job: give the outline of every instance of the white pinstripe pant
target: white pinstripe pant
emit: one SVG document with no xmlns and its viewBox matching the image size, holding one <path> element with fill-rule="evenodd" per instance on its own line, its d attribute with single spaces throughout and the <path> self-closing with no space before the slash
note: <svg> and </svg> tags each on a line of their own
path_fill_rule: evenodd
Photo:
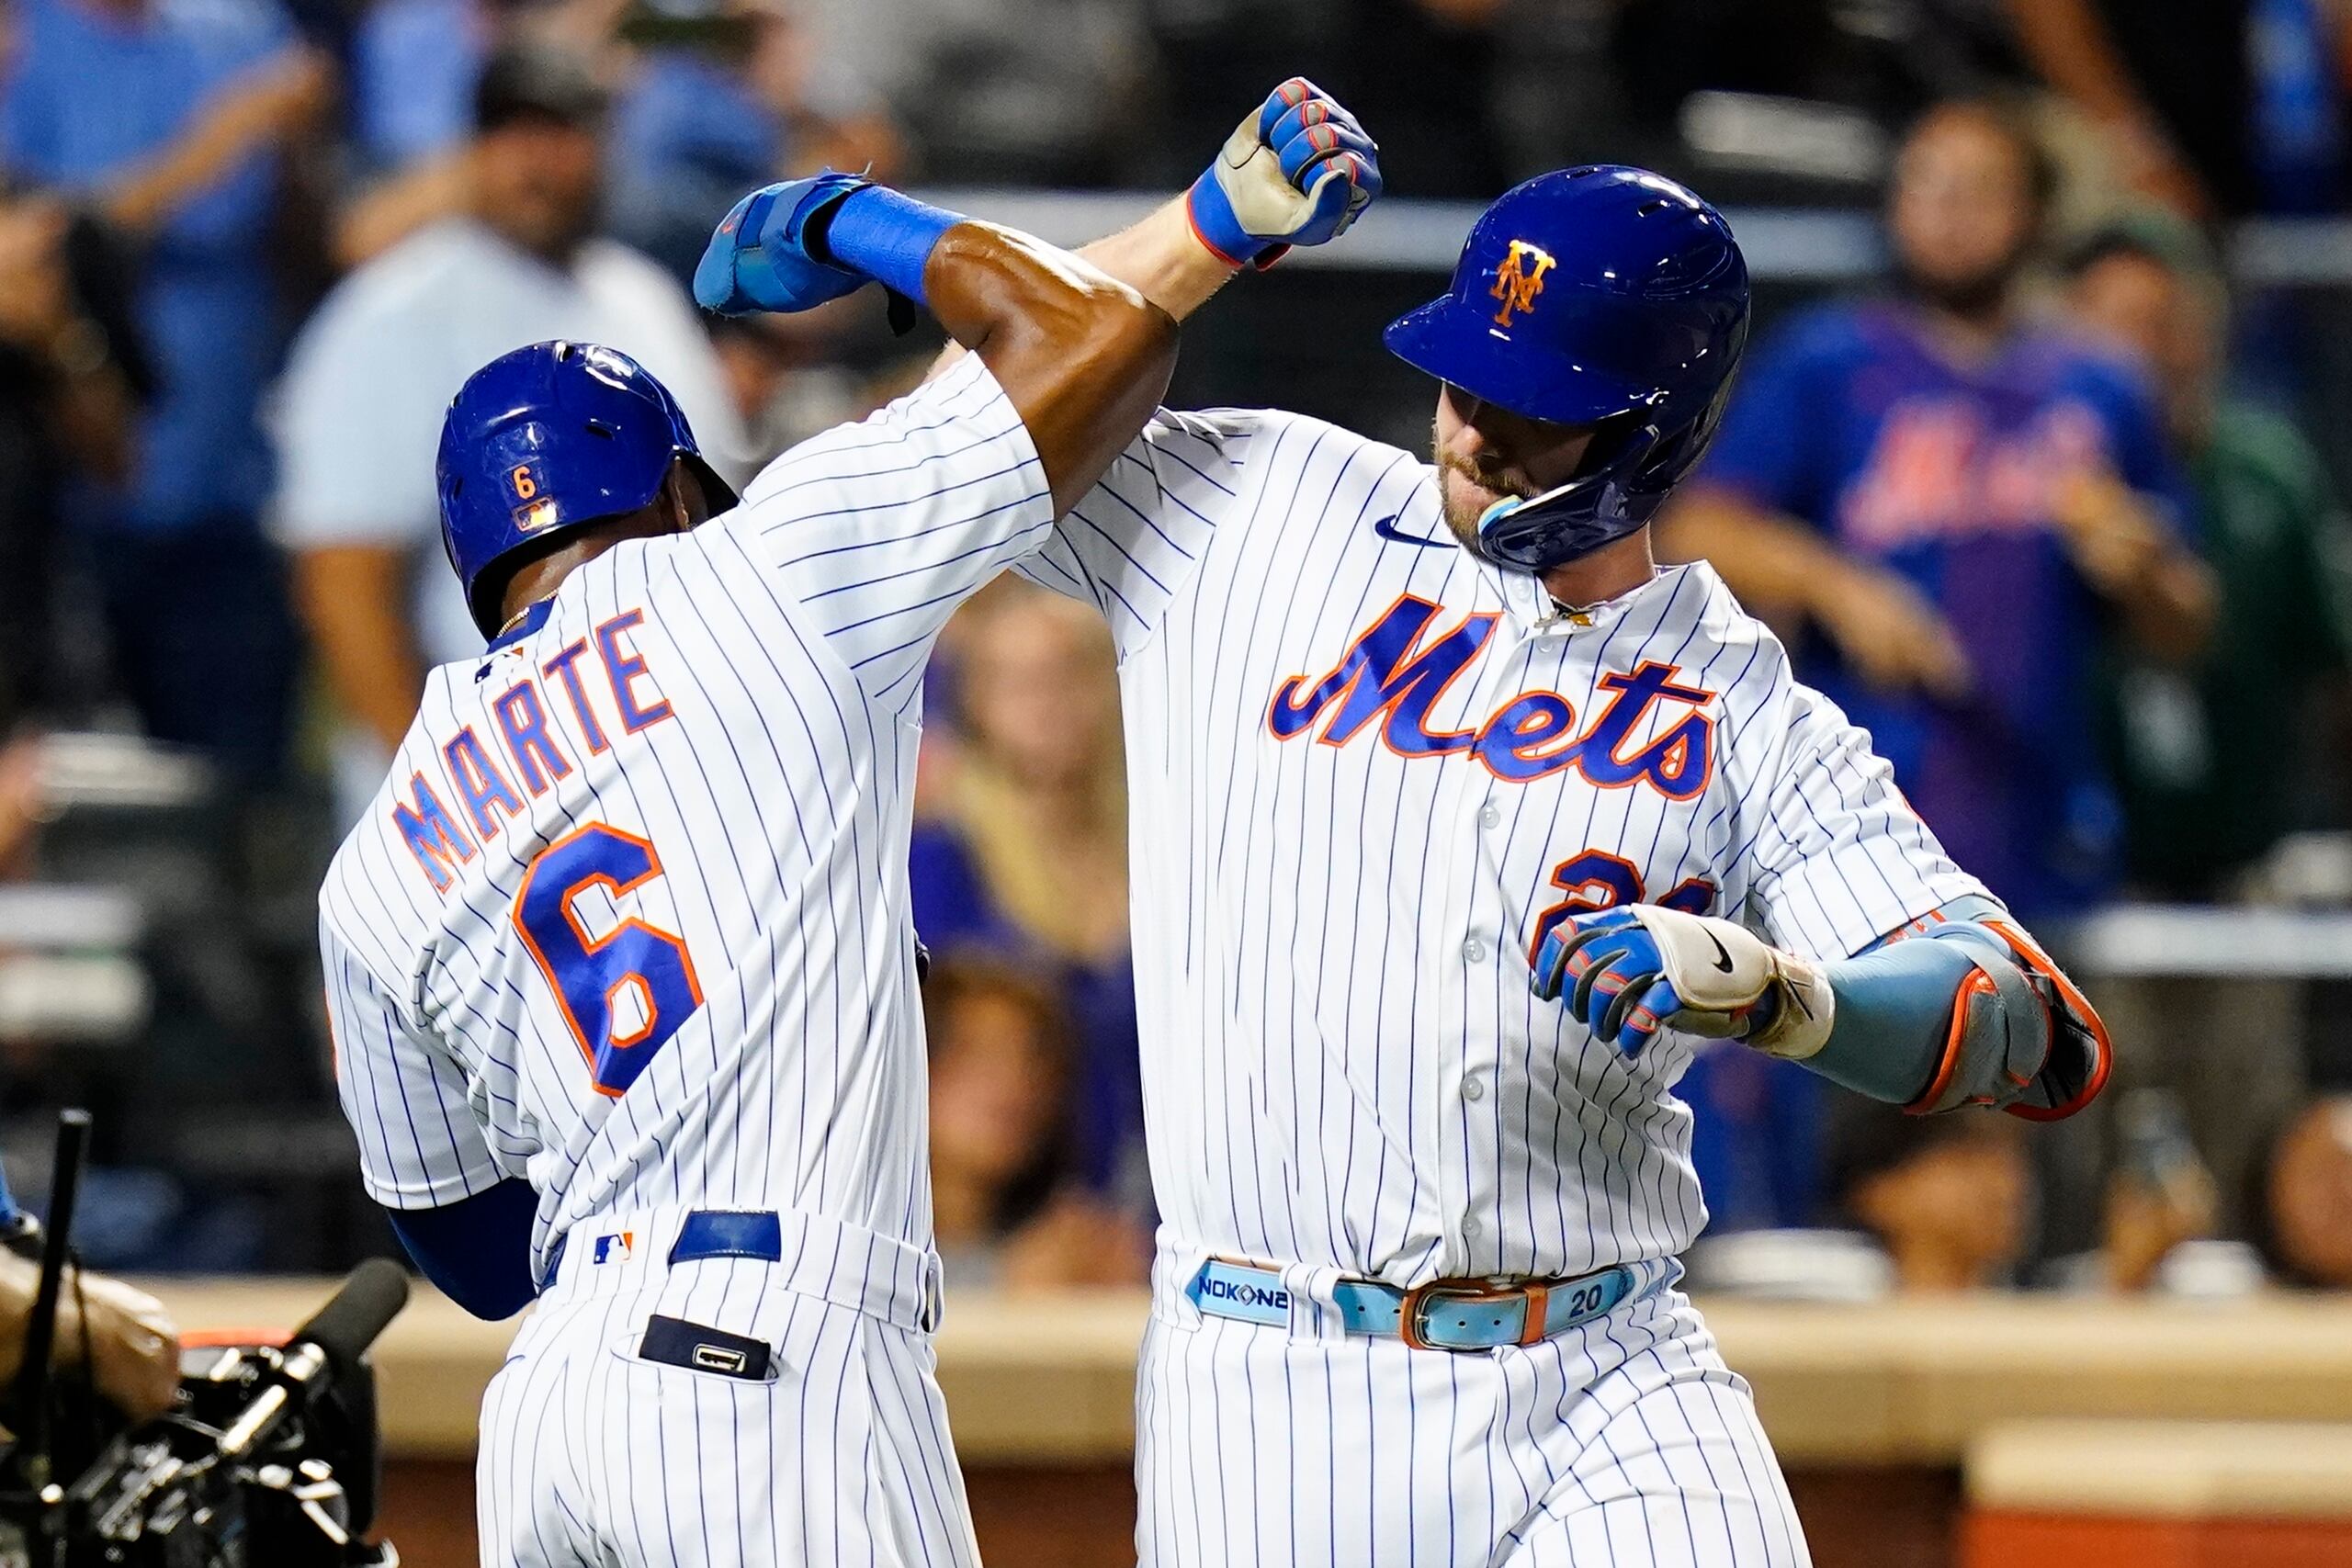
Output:
<svg viewBox="0 0 2352 1568">
<path fill-rule="evenodd" d="M 1161 1301 L 1147 1334 L 1138 1398 L 1139 1555 L 1144 1568 L 1785 1568 L 1810 1564 L 1800 1525 L 1745 1382 L 1726 1369 L 1688 1298 L 1667 1290 L 1540 1346 L 1467 1355 L 1410 1350 L 1394 1339 L 1312 1337 L 1201 1316 L 1188 1303 Z"/>
<path fill-rule="evenodd" d="M 579 1299 L 543 1299 L 486 1394 L 476 1484 L 484 1568 L 978 1568 L 977 1551 L 927 1336 L 809 1296 L 763 1286 L 758 1263 L 686 1264 L 640 1289 Z M 758 1383 L 646 1361 L 635 1354 L 647 1317 L 656 1311 L 752 1337 L 775 1348 L 779 1375 Z"/>
</svg>

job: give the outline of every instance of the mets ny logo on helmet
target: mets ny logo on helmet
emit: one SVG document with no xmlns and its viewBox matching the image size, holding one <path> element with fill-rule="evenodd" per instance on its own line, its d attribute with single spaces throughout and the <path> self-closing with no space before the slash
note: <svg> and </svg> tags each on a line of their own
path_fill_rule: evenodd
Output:
<svg viewBox="0 0 2352 1568">
<path fill-rule="evenodd" d="M 1514 312 L 1531 313 L 1536 298 L 1544 289 L 1545 274 L 1555 265 L 1553 256 L 1542 248 L 1519 239 L 1510 241 L 1506 257 L 1498 266 L 1491 295 L 1502 303 L 1493 319 L 1500 326 L 1510 326 Z"/>
</svg>

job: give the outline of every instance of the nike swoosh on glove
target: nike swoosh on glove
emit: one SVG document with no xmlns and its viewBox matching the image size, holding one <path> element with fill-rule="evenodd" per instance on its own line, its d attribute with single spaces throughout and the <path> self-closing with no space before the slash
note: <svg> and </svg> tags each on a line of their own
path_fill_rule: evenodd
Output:
<svg viewBox="0 0 2352 1568">
<path fill-rule="evenodd" d="M 1532 989 L 1546 1000 L 1566 997 L 1568 1010 L 1600 1040 L 1635 1056 L 1661 1027 L 1743 1042 L 1770 1055 L 1802 1059 L 1821 1050 L 1834 1021 L 1834 998 L 1825 970 L 1810 961 L 1770 946 L 1736 922 L 1638 903 L 1574 915 L 1545 934 L 1533 959 Z"/>
</svg>

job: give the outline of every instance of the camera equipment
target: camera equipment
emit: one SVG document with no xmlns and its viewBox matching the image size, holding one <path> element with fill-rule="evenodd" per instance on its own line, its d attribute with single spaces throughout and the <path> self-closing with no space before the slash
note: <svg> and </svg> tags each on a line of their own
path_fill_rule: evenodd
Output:
<svg viewBox="0 0 2352 1568">
<path fill-rule="evenodd" d="M 180 1393 L 170 1413 L 114 1437 L 70 1485 L 53 1479 L 50 1355 L 65 1263 L 65 1243 L 87 1116 L 68 1111 L 62 1133 L 41 1279 L 14 1403 L 25 1438 L 0 1464 L 0 1568 L 388 1568 L 399 1561 L 392 1548 L 363 1540 L 373 1520 L 379 1459 L 372 1371 L 365 1352 L 407 1302 L 407 1274 L 384 1258 L 362 1263 L 330 1301 L 282 1343 L 198 1344 L 182 1348 Z"/>
</svg>

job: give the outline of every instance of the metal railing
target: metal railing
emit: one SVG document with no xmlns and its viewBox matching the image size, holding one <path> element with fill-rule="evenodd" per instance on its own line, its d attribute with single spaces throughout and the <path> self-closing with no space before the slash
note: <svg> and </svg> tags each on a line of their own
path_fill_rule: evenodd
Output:
<svg viewBox="0 0 2352 1568">
<path fill-rule="evenodd" d="M 1726 212 L 1755 275 L 1765 280 L 1822 284 L 1855 281 L 1876 276 L 1884 261 L 1876 216 L 1871 211 L 1821 208 L 1735 208 Z M 1375 272 L 1442 273 L 1450 270 L 1469 227 L 1482 209 L 1477 203 L 1400 198 L 1379 202 L 1339 243 L 1293 252 L 1283 266 Z M 1023 230 L 1058 245 L 1074 246 L 1132 224 L 1167 198 L 1168 193 L 1053 191 L 1001 187 L 962 187 L 922 192 L 924 200 Z M 2245 221 L 2232 232 L 2225 251 L 2236 280 L 2254 287 L 2352 286 L 2352 220 L 2265 220 Z"/>
</svg>

